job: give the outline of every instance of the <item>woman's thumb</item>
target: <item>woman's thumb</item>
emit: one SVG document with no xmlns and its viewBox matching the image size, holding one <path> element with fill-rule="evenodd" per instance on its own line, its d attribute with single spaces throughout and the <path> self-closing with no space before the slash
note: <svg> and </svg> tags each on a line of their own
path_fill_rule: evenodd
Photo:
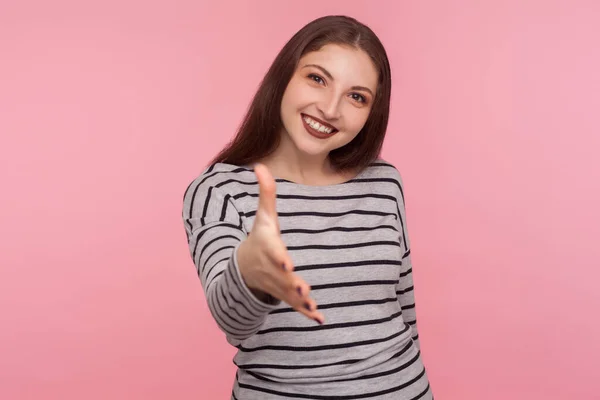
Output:
<svg viewBox="0 0 600 400">
<path fill-rule="evenodd" d="M 270 217 L 276 222 L 277 218 L 276 203 L 276 184 L 274 179 L 268 168 L 263 164 L 257 163 L 254 168 L 254 171 L 257 177 L 259 186 L 259 197 L 258 210 L 260 210 Z M 257 212 L 257 218 L 258 216 L 258 211 Z"/>
</svg>

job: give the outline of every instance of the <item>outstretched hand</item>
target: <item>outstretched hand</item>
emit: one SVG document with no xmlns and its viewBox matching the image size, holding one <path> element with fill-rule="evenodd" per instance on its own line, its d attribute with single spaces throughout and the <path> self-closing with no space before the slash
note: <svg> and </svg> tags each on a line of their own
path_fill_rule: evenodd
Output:
<svg viewBox="0 0 600 400">
<path fill-rule="evenodd" d="M 287 303 L 297 311 L 322 324 L 325 317 L 318 311 L 315 301 L 309 297 L 310 287 L 299 275 L 294 272 L 294 267 L 286 246 L 281 237 L 276 204 L 276 183 L 267 167 L 262 164 L 257 164 L 254 169 L 259 185 L 259 203 L 250 235 L 240 246 L 238 252 L 240 271 L 248 287 L 256 293 L 256 291 L 268 294 Z"/>
</svg>

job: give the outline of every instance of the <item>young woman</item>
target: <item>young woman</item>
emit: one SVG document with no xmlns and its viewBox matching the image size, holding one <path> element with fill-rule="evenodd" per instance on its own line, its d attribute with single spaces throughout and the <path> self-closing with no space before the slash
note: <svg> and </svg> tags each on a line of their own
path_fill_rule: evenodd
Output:
<svg viewBox="0 0 600 400">
<path fill-rule="evenodd" d="M 191 256 L 196 266 L 211 313 L 230 344 L 239 349 L 233 361 L 238 367 L 231 398 L 239 400 L 314 399 L 434 399 L 419 350 L 409 245 L 402 182 L 396 167 L 379 157 L 388 121 L 391 85 L 390 69 L 386 53 L 377 37 L 368 27 L 349 17 L 331 16 L 314 20 L 295 34 L 279 53 L 261 84 L 236 137 L 185 190 L 183 216 Z"/>
</svg>

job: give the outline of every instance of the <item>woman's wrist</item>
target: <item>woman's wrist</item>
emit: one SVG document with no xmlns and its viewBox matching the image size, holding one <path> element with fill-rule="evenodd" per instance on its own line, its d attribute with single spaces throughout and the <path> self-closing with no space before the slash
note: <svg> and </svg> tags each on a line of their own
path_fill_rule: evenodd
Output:
<svg viewBox="0 0 600 400">
<path fill-rule="evenodd" d="M 248 252 L 249 249 L 247 239 L 239 245 L 237 252 L 237 263 L 244 283 L 255 297 L 259 300 L 266 303 L 271 303 L 271 296 L 267 293 L 251 286 L 245 276 L 246 270 L 249 264 L 253 262 L 251 257 Z"/>
</svg>

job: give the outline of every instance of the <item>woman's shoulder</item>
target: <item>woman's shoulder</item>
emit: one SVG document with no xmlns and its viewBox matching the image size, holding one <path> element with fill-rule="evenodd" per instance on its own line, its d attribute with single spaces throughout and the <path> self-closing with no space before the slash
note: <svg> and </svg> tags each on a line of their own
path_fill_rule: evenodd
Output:
<svg viewBox="0 0 600 400">
<path fill-rule="evenodd" d="M 404 186 L 402 176 L 395 164 L 383 158 L 379 157 L 373 162 L 369 166 L 364 174 L 366 179 L 372 179 L 378 183 L 378 188 L 404 202 Z"/>
<path fill-rule="evenodd" d="M 210 182 L 223 182 L 229 180 L 247 180 L 254 175 L 253 170 L 249 167 L 219 162 L 210 165 L 201 173 L 197 179 L 205 179 Z"/>
<path fill-rule="evenodd" d="M 241 185 L 248 185 L 256 183 L 256 178 L 251 168 L 218 162 L 208 166 L 193 179 L 189 184 L 186 190 L 186 196 L 190 191 L 197 192 L 202 192 L 206 193 L 210 191 L 229 192 L 235 191 Z"/>
<path fill-rule="evenodd" d="M 247 191 L 248 186 L 257 184 L 255 176 L 253 172 L 250 168 L 223 163 L 216 163 L 208 166 L 195 177 L 188 185 L 183 194 L 183 206 L 191 218 L 193 213 L 202 213 L 207 204 L 218 204 L 224 201 L 233 201 L 239 194 Z"/>
<path fill-rule="evenodd" d="M 400 171 L 398 169 L 393 163 L 379 156 L 376 160 L 369 165 L 368 169 L 371 175 L 375 177 L 388 178 L 397 180 L 400 185 L 402 182 Z"/>
</svg>

